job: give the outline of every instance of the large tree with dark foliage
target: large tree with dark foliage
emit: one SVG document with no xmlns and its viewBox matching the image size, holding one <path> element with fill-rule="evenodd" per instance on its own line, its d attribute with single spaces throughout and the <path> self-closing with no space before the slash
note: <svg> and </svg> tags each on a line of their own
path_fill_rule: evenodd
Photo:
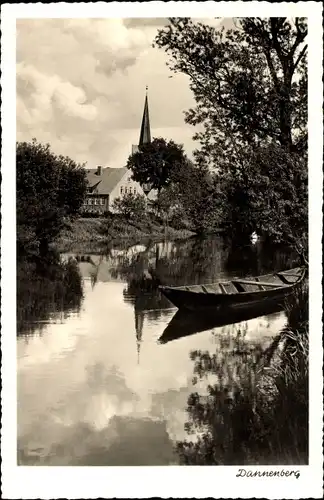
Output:
<svg viewBox="0 0 324 500">
<path fill-rule="evenodd" d="M 50 146 L 41 144 L 34 140 L 30 142 L 18 142 L 16 148 L 16 171 L 17 207 L 17 231 L 18 255 L 31 252 L 37 254 L 43 254 L 47 252 L 49 244 L 54 240 L 63 226 L 66 217 L 77 215 L 82 204 L 87 187 L 85 169 L 67 157 L 57 156 L 50 150 Z"/>
<path fill-rule="evenodd" d="M 188 75 L 196 103 L 186 114 L 186 122 L 201 128 L 194 138 L 200 142 L 200 148 L 195 153 L 197 164 L 216 168 L 216 183 L 219 187 L 219 201 L 223 209 L 223 221 L 230 231 L 238 229 L 242 234 L 258 229 L 278 241 L 299 241 L 307 232 L 307 49 L 306 41 L 307 26 L 304 18 L 246 18 L 234 20 L 235 29 L 227 30 L 213 27 L 184 18 L 171 18 L 169 24 L 159 31 L 154 44 L 169 53 L 171 70 Z"/>
<path fill-rule="evenodd" d="M 190 79 L 190 87 L 194 94 L 196 106 L 186 113 L 186 121 L 191 124 L 203 126 L 203 130 L 195 135 L 202 145 L 198 158 L 219 165 L 223 161 L 228 164 L 237 153 L 237 147 L 255 146 L 274 140 L 291 151 L 305 152 L 307 136 L 307 90 L 306 43 L 307 27 L 304 19 L 298 18 L 292 21 L 285 18 L 245 18 L 236 20 L 236 29 L 226 31 L 184 18 L 171 18 L 169 25 L 159 31 L 155 41 L 156 46 L 165 50 L 171 59 L 170 66 L 173 71 L 187 74 Z"/>
<path fill-rule="evenodd" d="M 187 163 L 187 159 L 182 145 L 176 144 L 173 140 L 167 141 L 162 138 L 154 138 L 152 142 L 139 146 L 139 151 L 130 156 L 126 165 L 133 173 L 133 179 L 143 185 L 148 184 L 151 189 L 155 189 L 159 191 L 170 184 L 172 173 L 182 165 Z"/>
</svg>

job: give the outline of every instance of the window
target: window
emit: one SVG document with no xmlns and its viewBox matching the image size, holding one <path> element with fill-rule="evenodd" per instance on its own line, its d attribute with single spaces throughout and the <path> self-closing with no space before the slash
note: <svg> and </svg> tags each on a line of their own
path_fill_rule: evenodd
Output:
<svg viewBox="0 0 324 500">
<path fill-rule="evenodd" d="M 128 190 L 126 186 L 125 190 L 125 194 L 127 194 Z"/>
<path fill-rule="evenodd" d="M 123 195 L 123 187 L 121 187 L 120 190 L 120 194 Z"/>
<path fill-rule="evenodd" d="M 133 192 L 135 195 L 137 191 L 135 186 L 133 189 Z"/>
<path fill-rule="evenodd" d="M 103 205 L 104 205 L 104 200 L 102 197 L 100 200 L 100 204 Z"/>
<path fill-rule="evenodd" d="M 92 205 L 92 199 L 89 198 L 88 201 L 88 205 Z"/>
<path fill-rule="evenodd" d="M 98 205 L 98 201 L 99 201 L 96 197 L 94 200 L 94 205 Z"/>
</svg>

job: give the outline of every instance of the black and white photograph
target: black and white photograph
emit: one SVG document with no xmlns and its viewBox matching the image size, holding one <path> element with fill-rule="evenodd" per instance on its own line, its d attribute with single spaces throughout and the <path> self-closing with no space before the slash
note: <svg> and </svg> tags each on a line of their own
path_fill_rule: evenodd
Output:
<svg viewBox="0 0 324 500">
<path fill-rule="evenodd" d="M 7 460 L 2 453 L 5 485 L 9 492 L 55 498 L 114 496 L 185 496 L 293 498 L 322 496 L 322 368 L 321 281 L 323 105 L 322 68 L 322 8 L 320 2 L 275 4 L 259 2 L 226 2 L 223 10 L 214 2 L 190 2 L 132 4 L 117 2 L 99 13 L 99 4 L 39 4 L 5 5 L 2 67 L 3 81 L 2 202 L 2 289 L 3 409 L 11 407 L 4 415 L 2 434 Z M 10 40 L 14 40 L 12 68 L 13 83 L 5 80 Z M 151 486 L 141 489 L 148 476 Z M 5 435 L 8 424 L 13 434 Z"/>
</svg>

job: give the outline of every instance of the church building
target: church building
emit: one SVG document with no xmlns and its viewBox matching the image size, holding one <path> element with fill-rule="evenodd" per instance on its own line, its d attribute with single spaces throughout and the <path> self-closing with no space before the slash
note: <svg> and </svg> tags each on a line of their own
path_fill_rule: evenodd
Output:
<svg viewBox="0 0 324 500">
<path fill-rule="evenodd" d="M 98 166 L 96 169 L 87 169 L 87 173 L 88 189 L 86 198 L 83 207 L 83 212 L 90 213 L 103 213 L 111 211 L 114 200 L 128 194 L 149 194 L 149 186 L 142 186 L 137 182 L 132 179 L 132 172 L 125 167 L 119 168 L 115 168 Z M 132 145 L 132 154 L 136 153 L 141 145 L 146 144 L 151 142 L 151 136 L 148 101 L 148 97 L 146 92 L 143 115 L 140 132 L 139 145 Z"/>
</svg>

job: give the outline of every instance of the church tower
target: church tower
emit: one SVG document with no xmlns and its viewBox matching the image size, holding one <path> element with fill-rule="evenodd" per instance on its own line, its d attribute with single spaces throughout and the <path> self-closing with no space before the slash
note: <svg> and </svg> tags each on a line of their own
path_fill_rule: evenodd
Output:
<svg viewBox="0 0 324 500">
<path fill-rule="evenodd" d="M 146 85 L 146 93 L 145 97 L 144 110 L 142 120 L 140 133 L 139 144 L 137 145 L 133 145 L 132 148 L 132 154 L 138 152 L 140 146 L 151 143 L 151 139 L 150 120 L 149 116 L 148 97 L 148 88 Z"/>
<path fill-rule="evenodd" d="M 140 137 L 139 142 L 139 146 L 150 143 L 151 141 L 150 121 L 149 116 L 148 100 L 148 96 L 147 91 L 148 91 L 148 87 L 146 87 L 146 93 L 145 100 L 144 109 L 141 127 Z"/>
</svg>

